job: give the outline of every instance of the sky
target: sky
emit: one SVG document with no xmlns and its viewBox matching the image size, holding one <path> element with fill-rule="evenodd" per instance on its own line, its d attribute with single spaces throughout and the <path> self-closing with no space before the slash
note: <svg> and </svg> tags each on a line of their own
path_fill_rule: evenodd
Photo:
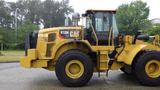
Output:
<svg viewBox="0 0 160 90">
<path fill-rule="evenodd" d="M 79 12 L 82 13 L 86 11 L 84 10 L 91 9 L 107 9 L 116 10 L 118 7 L 119 6 L 122 4 L 129 3 L 137 0 L 70 0 L 70 5 L 73 6 L 74 10 L 75 8 L 75 12 Z M 148 7 L 149 5 L 150 11 L 149 19 L 160 18 L 160 0 L 142 0 L 142 1 L 147 2 Z"/>
<path fill-rule="evenodd" d="M 75 12 L 83 13 L 86 11 L 84 10 L 91 9 L 103 9 L 103 10 L 107 9 L 112 10 L 116 10 L 118 7 L 119 6 L 122 4 L 129 3 L 137 0 L 70 0 L 70 5 L 74 8 Z M 149 19 L 160 18 L 160 0 L 141 0 L 148 3 L 147 4 L 150 8 L 150 12 Z M 10 1 L 14 2 L 18 0 L 4 0 L 6 1 Z"/>
</svg>

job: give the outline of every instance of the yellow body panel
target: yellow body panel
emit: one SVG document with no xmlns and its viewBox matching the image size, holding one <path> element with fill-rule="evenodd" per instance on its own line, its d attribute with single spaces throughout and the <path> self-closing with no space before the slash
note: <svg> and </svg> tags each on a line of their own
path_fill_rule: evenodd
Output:
<svg viewBox="0 0 160 90">
<path fill-rule="evenodd" d="M 109 60 L 108 55 L 108 51 L 104 50 L 102 51 L 100 51 L 99 55 L 100 53 L 99 57 L 99 61 L 98 59 L 97 62 L 98 66 L 97 64 L 98 71 L 104 71 L 108 70 L 108 62 Z"/>
<path fill-rule="evenodd" d="M 117 60 L 118 62 L 122 62 L 128 65 L 131 65 L 134 59 L 139 52 L 145 50 L 160 50 L 158 48 L 152 45 L 132 45 L 132 46 L 125 48 L 122 52 L 118 57 Z"/>
<path fill-rule="evenodd" d="M 57 51 L 58 50 L 55 50 L 56 49 L 57 49 L 62 45 L 66 43 L 72 41 L 70 40 L 65 40 L 58 36 L 60 36 L 59 30 L 75 30 L 82 31 L 82 27 L 56 27 L 54 28 L 49 28 L 40 30 L 38 34 L 37 47 L 36 49 L 38 50 L 38 55 L 39 59 L 47 59 L 51 57 L 50 55 L 50 57 L 46 55 L 48 51 L 47 50 L 48 46 L 54 46 L 50 48 L 51 54 L 52 56 L 53 54 L 52 58 L 56 57 L 54 56 Z M 52 33 L 55 33 L 56 34 L 56 38 L 55 41 L 51 42 L 48 42 L 48 35 Z M 54 50 L 52 50 L 53 47 L 54 49 Z"/>
<path fill-rule="evenodd" d="M 25 68 L 41 68 L 44 67 L 42 68 L 48 67 L 48 60 L 33 60 L 27 57 L 23 57 L 22 59 L 21 57 L 20 65 Z"/>
<path fill-rule="evenodd" d="M 21 66 L 28 68 L 32 67 L 31 66 L 31 63 L 32 61 L 37 59 L 37 50 L 35 49 L 29 49 L 27 50 L 28 54 L 28 55 L 21 58 L 20 62 Z"/>
<path fill-rule="evenodd" d="M 28 49 L 28 58 L 29 58 L 33 60 L 37 59 L 38 57 L 37 56 L 38 54 L 36 49 Z"/>
<path fill-rule="evenodd" d="M 113 51 L 115 47 L 113 46 L 91 46 L 91 48 L 95 51 Z"/>
<path fill-rule="evenodd" d="M 134 59 L 139 52 L 145 50 L 153 50 L 160 51 L 160 48 L 157 46 L 153 44 L 139 40 L 136 40 L 136 44 L 132 44 L 133 40 L 133 37 L 131 36 L 126 36 L 125 39 L 125 45 L 124 49 L 120 49 L 119 51 L 123 50 L 119 56 L 118 54 L 117 61 L 119 62 L 123 62 L 124 64 L 131 65 Z"/>
<path fill-rule="evenodd" d="M 59 56 L 63 53 L 68 50 L 75 49 L 79 49 L 83 51 L 87 51 L 86 52 L 90 49 L 89 48 L 87 48 L 91 46 L 86 42 L 88 41 L 83 40 L 80 42 L 78 42 L 74 40 L 61 40 L 63 41 L 58 41 L 58 42 L 54 47 L 53 45 L 52 55 L 53 59 L 57 60 Z M 90 50 L 93 50 L 91 47 Z"/>
<path fill-rule="evenodd" d="M 20 63 L 21 66 L 26 68 L 30 68 L 31 67 L 31 63 L 32 59 L 31 59 L 26 56 L 25 56 L 21 58 Z"/>
<path fill-rule="evenodd" d="M 36 60 L 32 62 L 32 66 L 31 67 L 35 68 L 39 68 L 44 67 L 42 68 L 48 67 L 48 61 L 50 60 Z"/>
<path fill-rule="evenodd" d="M 36 49 L 28 49 L 28 55 L 21 58 L 20 63 L 20 65 L 26 68 L 32 68 L 30 67 L 36 68 L 47 67 L 48 65 L 48 60 L 37 60 L 38 56 L 37 58 L 38 54 Z"/>
<path fill-rule="evenodd" d="M 75 27 L 77 26 L 73 27 L 57 27 L 51 28 L 43 29 L 39 31 L 40 34 L 49 33 L 56 32 L 62 29 L 65 30 L 82 30 L 82 27 L 79 26 Z"/>
<path fill-rule="evenodd" d="M 131 65 L 134 58 L 137 54 L 139 52 L 145 47 L 148 45 L 129 45 L 127 46 L 126 46 L 118 57 L 117 60 L 119 62 L 124 62 L 126 64 Z"/>
</svg>

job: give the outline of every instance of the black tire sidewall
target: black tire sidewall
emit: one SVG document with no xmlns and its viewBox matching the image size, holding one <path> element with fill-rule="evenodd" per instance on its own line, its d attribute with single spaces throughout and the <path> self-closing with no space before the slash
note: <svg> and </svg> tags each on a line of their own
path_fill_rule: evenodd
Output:
<svg viewBox="0 0 160 90">
<path fill-rule="evenodd" d="M 149 52 L 145 54 L 141 57 L 139 58 L 134 68 L 135 68 L 135 74 L 139 82 L 143 85 L 155 86 L 160 85 L 160 77 L 156 78 L 152 78 L 148 76 L 145 70 L 145 67 L 148 62 L 152 60 L 159 60 L 160 62 L 160 55 L 159 57 L 160 53 L 160 52 L 153 51 L 155 52 Z"/>
<path fill-rule="evenodd" d="M 90 79 L 92 77 L 93 71 L 93 66 L 91 61 L 89 57 L 85 54 L 79 51 L 75 50 L 70 50 L 72 51 L 68 51 L 59 58 L 56 64 L 56 68 L 55 69 L 57 78 L 59 79 L 61 83 L 67 86 L 82 86 L 86 84 Z M 66 64 L 70 61 L 72 60 L 78 60 L 82 63 L 84 67 L 84 71 L 83 75 L 79 78 L 77 79 L 73 79 L 67 76 L 65 70 Z"/>
</svg>

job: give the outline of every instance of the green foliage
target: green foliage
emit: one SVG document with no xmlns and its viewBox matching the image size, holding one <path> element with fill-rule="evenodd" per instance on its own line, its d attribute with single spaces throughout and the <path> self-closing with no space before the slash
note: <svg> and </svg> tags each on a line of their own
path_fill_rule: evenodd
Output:
<svg viewBox="0 0 160 90">
<path fill-rule="evenodd" d="M 0 28 L 0 43 L 3 42 L 4 42 L 4 36 L 5 32 L 4 28 Z"/>
<path fill-rule="evenodd" d="M 25 23 L 18 27 L 18 28 L 17 32 L 14 30 L 7 29 L 3 28 L 4 29 L 0 29 L 0 33 L 2 33 L 4 34 L 0 34 L 2 37 L 3 35 L 3 39 L 2 40 L 4 44 L 4 49 L 24 49 L 24 43 L 26 35 L 27 34 L 30 32 L 37 30 L 39 30 L 39 26 L 37 25 L 35 25 L 29 22 L 27 22 Z M 16 34 L 17 33 L 17 36 L 15 36 Z"/>
<path fill-rule="evenodd" d="M 153 24 L 155 25 L 151 25 L 153 26 L 149 28 L 145 30 L 144 31 L 144 32 L 150 35 L 156 35 L 156 34 L 160 35 L 160 24 Z"/>
<path fill-rule="evenodd" d="M 55 0 L 42 0 L 44 1 L 38 0 L 18 0 L 17 3 L 9 3 L 11 11 L 13 12 L 11 13 L 15 13 L 17 8 L 18 18 L 17 17 L 18 21 L 18 25 L 24 24 L 22 23 L 28 21 L 37 25 L 39 25 L 41 23 L 43 24 L 45 28 L 51 27 L 64 25 L 65 15 L 70 13 L 74 11 L 73 10 L 71 6 L 69 6 L 69 0 L 61 0 L 63 1 Z"/>
<path fill-rule="evenodd" d="M 2 0 L 0 0 L 0 27 L 4 27 L 7 28 L 11 26 L 12 18 L 11 20 L 10 12 L 9 8 L 7 6 L 6 2 L 5 2 Z"/>
<path fill-rule="evenodd" d="M 64 25 L 65 15 L 69 14 L 69 13 L 73 12 L 73 10 L 69 5 L 69 1 L 67 0 L 62 0 L 62 2 L 57 1 L 53 0 L 46 0 L 42 3 L 42 7 L 41 14 L 42 22 L 45 28 L 51 27 L 60 26 Z"/>
<path fill-rule="evenodd" d="M 143 30 L 141 29 L 147 28 L 147 27 L 150 23 L 151 22 L 147 19 L 149 15 L 149 7 L 147 7 L 147 4 L 141 1 L 136 1 L 134 2 L 133 2 L 129 4 L 124 4 L 122 5 L 118 8 L 116 17 L 118 22 L 118 25 L 120 33 L 127 34 L 132 34 L 132 35 L 137 33 L 138 30 Z"/>
<path fill-rule="evenodd" d="M 4 42 L 4 35 L 5 31 L 4 33 L 5 29 L 4 28 L 0 28 L 0 43 L 3 42 Z"/>
<path fill-rule="evenodd" d="M 3 37 L 4 36 L 0 35 L 0 43 L 4 42 L 3 41 Z"/>
<path fill-rule="evenodd" d="M 3 49 L 9 49 L 10 45 L 11 47 L 14 42 L 15 44 L 15 37 L 14 30 L 13 30 L 6 28 L 0 28 L 0 35 L 2 38 L 2 40 L 1 40 L 4 45 L 5 48 Z"/>
</svg>

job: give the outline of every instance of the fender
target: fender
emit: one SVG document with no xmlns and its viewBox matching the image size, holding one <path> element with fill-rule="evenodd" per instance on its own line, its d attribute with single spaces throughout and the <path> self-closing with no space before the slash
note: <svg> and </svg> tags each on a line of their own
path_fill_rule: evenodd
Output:
<svg viewBox="0 0 160 90">
<path fill-rule="evenodd" d="M 71 41 L 67 40 L 62 41 L 60 44 L 54 46 L 52 52 L 52 56 L 54 60 L 58 59 L 59 56 L 63 53 L 68 50 L 75 49 L 84 49 L 82 50 L 87 49 L 89 50 L 92 51 L 94 50 L 92 49 L 91 46 L 87 41 L 83 40 L 84 41 L 80 40 L 82 41 L 76 40 L 69 40 Z M 83 48 L 79 47 L 80 44 L 84 45 L 83 46 Z"/>
<path fill-rule="evenodd" d="M 142 50 L 144 50 L 145 46 L 146 47 L 148 46 L 144 44 L 145 45 L 127 45 L 118 57 L 117 60 L 117 61 L 122 62 L 128 65 L 131 65 L 134 59 L 138 53 Z"/>
</svg>

